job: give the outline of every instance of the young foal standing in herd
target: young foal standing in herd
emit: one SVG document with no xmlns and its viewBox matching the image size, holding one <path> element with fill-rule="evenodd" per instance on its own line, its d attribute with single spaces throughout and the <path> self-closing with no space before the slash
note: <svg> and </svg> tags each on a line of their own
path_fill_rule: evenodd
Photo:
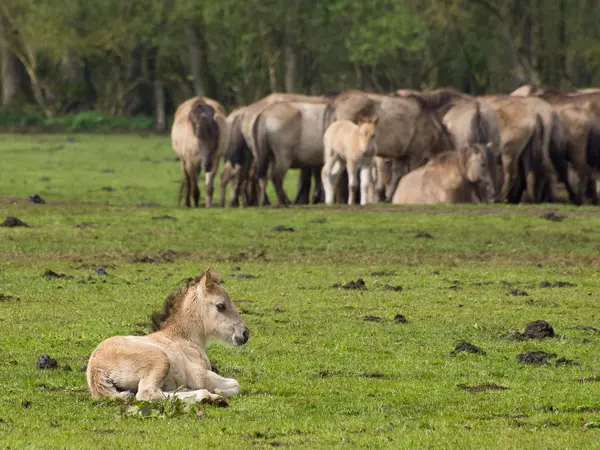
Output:
<svg viewBox="0 0 600 450">
<path fill-rule="evenodd" d="M 339 120 L 332 123 L 327 129 L 324 135 L 324 166 L 322 170 L 322 180 L 324 187 L 326 204 L 333 204 L 336 185 L 342 172 L 346 168 L 348 175 L 349 206 L 355 204 L 356 180 L 360 171 L 361 198 L 360 199 L 361 205 L 375 202 L 374 184 L 372 175 L 376 150 L 374 142 L 376 126 L 378 121 L 378 117 L 361 117 L 357 124 L 348 120 Z"/>
<path fill-rule="evenodd" d="M 224 398 L 240 393 L 240 384 L 234 379 L 224 378 L 211 371 L 211 365 L 205 350 L 207 339 L 219 339 L 237 346 L 245 344 L 249 337 L 249 330 L 241 319 L 226 290 L 218 284 L 218 279 L 210 270 L 188 282 L 181 290 L 170 295 L 165 302 L 164 312 L 152 316 L 154 332 L 146 336 L 114 336 L 100 343 L 91 355 L 87 369 L 88 386 L 93 397 L 108 397 L 128 400 L 135 395 L 138 400 L 159 401 L 168 397 L 193 398 L 199 401 L 220 404 L 225 402 Z"/>
</svg>

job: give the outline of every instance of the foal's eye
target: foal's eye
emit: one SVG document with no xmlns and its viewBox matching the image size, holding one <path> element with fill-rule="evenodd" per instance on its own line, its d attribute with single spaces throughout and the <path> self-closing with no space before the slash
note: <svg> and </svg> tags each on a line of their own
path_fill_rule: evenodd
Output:
<svg viewBox="0 0 600 450">
<path fill-rule="evenodd" d="M 217 306 L 216 307 L 219 312 L 221 312 L 225 311 L 226 307 L 227 306 L 223 303 L 219 303 L 215 305 Z"/>
</svg>

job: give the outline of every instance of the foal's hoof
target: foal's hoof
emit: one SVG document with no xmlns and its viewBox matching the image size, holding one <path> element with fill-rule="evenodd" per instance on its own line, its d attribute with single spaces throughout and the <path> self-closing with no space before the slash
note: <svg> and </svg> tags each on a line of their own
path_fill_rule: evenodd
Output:
<svg viewBox="0 0 600 450">
<path fill-rule="evenodd" d="M 204 397 L 201 401 L 201 403 L 208 404 L 220 407 L 228 407 L 229 405 L 225 398 L 221 396 L 213 394 L 212 394 L 208 397 Z"/>
</svg>

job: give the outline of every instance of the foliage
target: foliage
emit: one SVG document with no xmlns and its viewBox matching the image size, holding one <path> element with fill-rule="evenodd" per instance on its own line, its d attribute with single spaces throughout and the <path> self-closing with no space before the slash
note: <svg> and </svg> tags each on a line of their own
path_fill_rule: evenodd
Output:
<svg viewBox="0 0 600 450">
<path fill-rule="evenodd" d="M 231 106 L 252 102 L 271 91 L 285 89 L 285 79 L 293 72 L 295 89 L 307 93 L 359 88 L 389 91 L 400 88 L 428 88 L 450 85 L 471 93 L 507 92 L 524 83 L 539 82 L 559 89 L 599 84 L 600 35 L 596 26 L 600 13 L 593 0 L 492 1 L 488 0 L 375 0 L 368 2 L 353 0 L 257 0 L 237 1 L 147 0 L 125 3 L 115 0 L 51 0 L 44 2 L 29 0 L 6 0 L 0 8 L 0 18 L 6 21 L 8 28 L 0 43 L 17 56 L 23 69 L 22 92 L 49 117 L 92 108 L 110 115 L 155 115 L 157 107 L 172 113 L 176 105 L 199 90 Z M 166 93 L 166 105 L 160 104 L 156 96 L 156 81 Z"/>
<path fill-rule="evenodd" d="M 128 404 L 122 405 L 120 408 L 118 417 L 123 418 L 150 419 L 171 419 L 189 414 L 199 418 L 204 414 L 200 404 L 192 399 L 181 399 L 176 397 L 172 397 L 161 402 L 150 402 L 134 400 Z"/>
</svg>

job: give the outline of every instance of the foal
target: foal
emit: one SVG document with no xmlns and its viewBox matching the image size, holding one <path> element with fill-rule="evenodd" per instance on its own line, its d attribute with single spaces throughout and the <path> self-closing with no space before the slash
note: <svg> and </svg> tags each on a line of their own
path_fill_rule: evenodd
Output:
<svg viewBox="0 0 600 450">
<path fill-rule="evenodd" d="M 212 403 L 223 403 L 223 398 L 240 393 L 240 384 L 234 379 L 224 378 L 211 371 L 211 365 L 205 350 L 206 341 L 213 337 L 240 347 L 248 341 L 250 331 L 241 319 L 226 290 L 218 284 L 218 278 L 209 271 L 191 280 L 179 291 L 172 294 L 166 299 L 163 313 L 152 315 L 153 332 L 146 336 L 114 336 L 100 343 L 91 355 L 87 370 L 87 382 L 92 396 L 129 399 L 135 395 L 138 400 L 159 401 L 167 397 L 191 398 Z"/>
<path fill-rule="evenodd" d="M 325 204 L 333 204 L 336 186 L 343 169 L 347 169 L 348 177 L 349 205 L 355 204 L 355 197 L 356 179 L 360 170 L 361 205 L 374 202 L 374 191 L 372 171 L 376 149 L 374 141 L 376 125 L 378 121 L 378 117 L 364 117 L 359 119 L 358 125 L 348 120 L 335 121 L 328 127 L 324 135 L 324 166 L 322 170 L 322 180 L 325 191 Z"/>
</svg>

